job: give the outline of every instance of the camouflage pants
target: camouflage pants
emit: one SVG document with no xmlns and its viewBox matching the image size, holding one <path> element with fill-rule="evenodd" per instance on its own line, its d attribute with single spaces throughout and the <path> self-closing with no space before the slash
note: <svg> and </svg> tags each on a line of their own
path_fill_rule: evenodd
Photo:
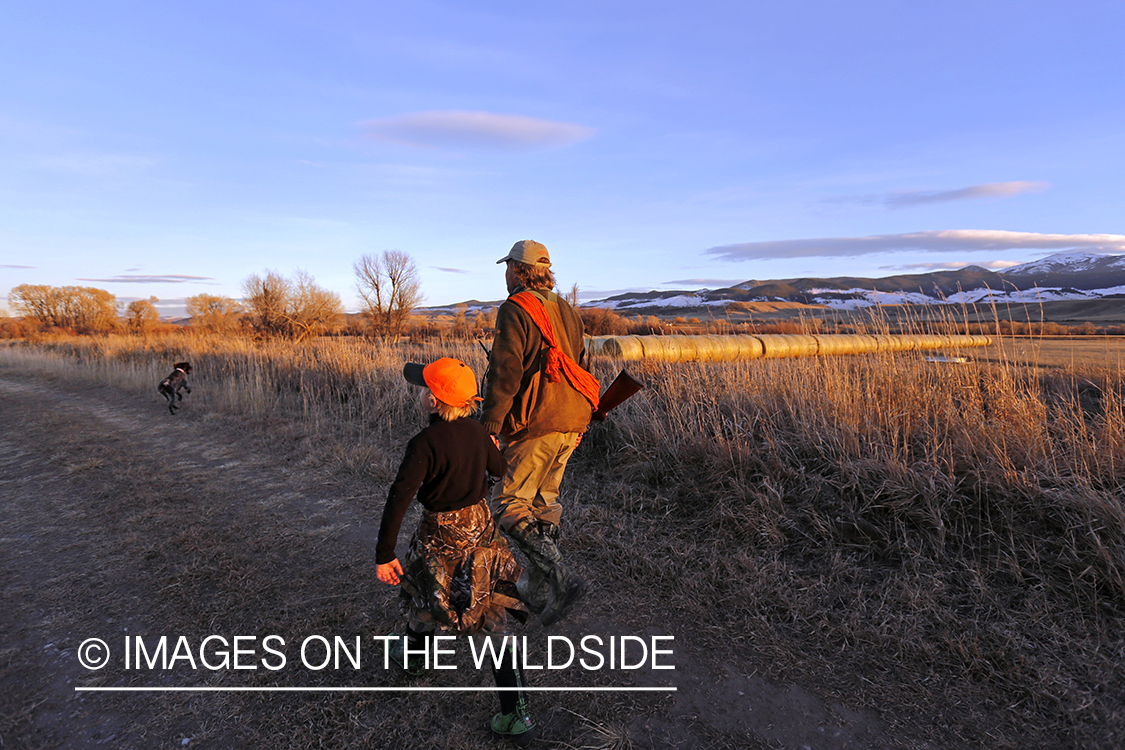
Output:
<svg viewBox="0 0 1125 750">
<path fill-rule="evenodd" d="M 499 534 L 487 504 L 483 501 L 459 510 L 435 513 L 423 510 L 418 529 L 412 536 L 401 585 L 408 623 L 413 630 L 423 632 L 436 629 L 457 634 L 472 634 L 482 630 L 495 633 L 505 632 L 507 613 L 526 617 L 526 607 L 519 599 L 514 586 L 522 571 L 512 556 L 507 543 Z"/>
</svg>

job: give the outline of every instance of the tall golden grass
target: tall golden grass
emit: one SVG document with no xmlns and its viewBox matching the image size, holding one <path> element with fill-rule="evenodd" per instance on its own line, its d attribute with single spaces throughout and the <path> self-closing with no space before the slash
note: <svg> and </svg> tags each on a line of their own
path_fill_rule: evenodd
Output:
<svg viewBox="0 0 1125 750">
<path fill-rule="evenodd" d="M 872 705 L 885 705 L 888 691 L 923 714 L 929 706 L 975 701 L 989 707 L 1007 700 L 1006 723 L 994 737 L 1041 734 L 1043 746 L 1111 747 L 1125 736 L 1125 649 L 1116 634 L 1125 624 L 1125 374 L 1120 369 L 1044 370 L 1011 363 L 937 364 L 916 356 L 871 356 L 685 365 L 648 364 L 640 374 L 653 386 L 643 396 L 625 404 L 606 432 L 592 432 L 585 442 L 604 456 L 592 489 L 621 516 L 648 519 L 647 529 L 625 533 L 615 548 L 620 559 L 637 549 L 622 575 L 669 592 L 670 607 L 719 632 L 715 649 L 726 639 L 775 645 L 771 657 L 778 670 L 825 676 L 847 671 L 861 678 L 843 691 L 866 693 Z M 659 532 L 663 545 L 637 545 Z"/>
<path fill-rule="evenodd" d="M 629 363 L 649 387 L 591 429 L 570 467 L 565 491 L 573 497 L 571 545 L 603 582 L 624 587 L 623 598 L 638 597 L 637 579 L 719 646 L 755 642 L 782 675 L 835 675 L 825 682 L 875 706 L 893 698 L 924 713 L 943 701 L 979 700 L 1008 718 L 974 736 L 1027 737 L 1104 747 L 1125 737 L 1125 649 L 1119 635 L 1125 623 L 1125 375 L 1119 367 L 1045 370 L 1008 361 L 946 365 L 909 354 L 714 363 Z M 49 376 L 74 372 L 147 395 L 177 360 L 195 365 L 190 409 L 241 414 L 252 420 L 294 419 L 321 447 L 325 459 L 388 481 L 401 446 L 420 423 L 413 397 L 401 378 L 402 363 L 456 355 L 482 374 L 486 362 L 480 348 L 466 343 L 395 345 L 346 338 L 291 343 L 192 335 L 146 340 L 128 337 L 62 339 L 6 348 L 1 356 Z M 595 359 L 594 372 L 607 384 L 620 365 Z"/>
<path fill-rule="evenodd" d="M 1122 402 L 1124 376 L 1120 370 L 1066 370 L 1044 373 L 1015 363 L 944 365 L 915 357 L 876 355 L 871 357 L 686 364 L 631 363 L 652 386 L 615 414 L 612 428 L 595 440 L 602 451 L 615 453 L 615 467 L 642 480 L 652 465 L 692 473 L 697 495 L 754 493 L 755 473 L 771 460 L 829 480 L 841 498 L 817 512 L 817 525 L 847 524 L 870 517 L 886 516 L 885 541 L 907 548 L 941 549 L 952 538 L 977 545 L 992 532 L 979 524 L 1002 524 L 1009 532 L 1026 526 L 1026 519 L 1051 517 L 1075 550 L 1073 592 L 1103 586 L 1125 600 L 1125 509 L 1120 502 L 1125 485 L 1125 413 Z M 124 336 L 64 338 L 9 350 L 6 356 L 51 361 L 68 370 L 77 364 L 85 376 L 146 393 L 180 360 L 193 362 L 196 407 L 246 415 L 299 414 L 305 430 L 327 437 L 342 431 L 397 440 L 418 421 L 415 404 L 401 377 L 402 363 L 457 355 L 482 375 L 486 363 L 482 350 L 461 342 L 404 345 L 350 338 L 330 338 L 302 344 L 210 335 L 190 335 L 151 339 Z M 613 363 L 600 359 L 594 366 L 604 380 L 612 376 Z M 709 456 L 701 477 L 698 464 L 683 459 L 698 452 Z M 1031 535 L 1023 540 L 1029 550 L 1049 541 Z"/>
</svg>

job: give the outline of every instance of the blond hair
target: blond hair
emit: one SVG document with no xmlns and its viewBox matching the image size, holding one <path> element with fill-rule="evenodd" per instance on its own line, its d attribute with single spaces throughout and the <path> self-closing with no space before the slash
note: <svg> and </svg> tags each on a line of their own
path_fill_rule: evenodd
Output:
<svg viewBox="0 0 1125 750">
<path fill-rule="evenodd" d="M 432 399 L 435 406 L 435 411 L 442 420 L 449 422 L 472 415 L 477 408 L 477 402 L 473 401 L 464 406 L 454 406 L 447 404 L 436 397 L 429 388 L 425 388 L 424 393 Z"/>
</svg>

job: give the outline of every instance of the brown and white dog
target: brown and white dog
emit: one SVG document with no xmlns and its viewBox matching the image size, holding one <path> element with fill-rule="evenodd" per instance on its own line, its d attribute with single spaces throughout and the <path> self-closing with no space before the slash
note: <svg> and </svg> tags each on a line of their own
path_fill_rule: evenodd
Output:
<svg viewBox="0 0 1125 750">
<path fill-rule="evenodd" d="M 170 413 L 174 414 L 176 410 L 176 399 L 182 401 L 183 397 L 181 389 L 191 394 L 191 389 L 188 382 L 188 376 L 192 371 L 192 366 L 186 362 L 176 363 L 172 373 L 158 384 L 158 392 L 167 399 Z"/>
</svg>

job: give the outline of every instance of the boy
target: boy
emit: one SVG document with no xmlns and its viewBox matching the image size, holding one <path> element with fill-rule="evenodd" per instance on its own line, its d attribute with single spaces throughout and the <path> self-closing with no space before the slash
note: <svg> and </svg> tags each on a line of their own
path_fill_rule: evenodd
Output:
<svg viewBox="0 0 1125 750">
<path fill-rule="evenodd" d="M 499 535 L 488 506 L 489 475 L 503 476 L 506 464 L 498 448 L 480 423 L 469 418 L 479 401 L 476 378 L 469 366 L 453 358 L 441 358 L 427 365 L 407 363 L 402 371 L 407 382 L 423 387 L 419 402 L 430 418 L 429 425 L 410 440 L 389 494 L 381 521 L 376 552 L 377 576 L 385 584 L 400 585 L 407 617 L 407 639 L 412 658 L 405 661 L 401 638 L 391 641 L 393 658 L 410 673 L 417 674 L 423 659 L 429 636 L 435 629 L 458 635 L 504 633 L 508 613 L 526 618 L 526 606 L 518 600 L 515 585 L 521 571 L 503 538 Z M 496 734 L 524 742 L 538 730 L 530 715 L 523 690 L 498 692 L 502 710 L 490 722 Z M 418 528 L 411 540 L 405 567 L 396 558 L 395 548 L 403 517 L 415 493 L 424 509 Z M 501 665 L 493 670 L 497 687 L 521 688 L 525 681 L 513 647 L 505 650 Z"/>
</svg>

